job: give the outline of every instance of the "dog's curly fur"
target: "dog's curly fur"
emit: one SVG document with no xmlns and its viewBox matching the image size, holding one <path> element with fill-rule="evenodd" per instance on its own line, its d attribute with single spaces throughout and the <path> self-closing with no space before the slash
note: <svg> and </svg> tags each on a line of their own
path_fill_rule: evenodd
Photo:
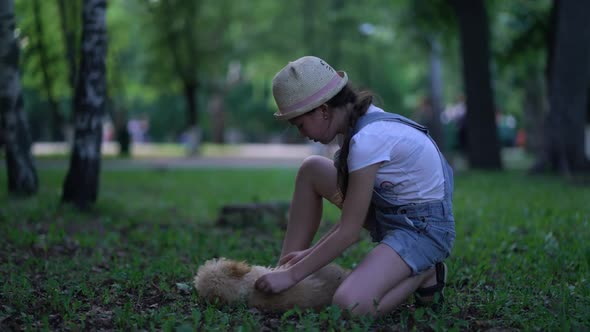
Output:
<svg viewBox="0 0 590 332">
<path fill-rule="evenodd" d="M 336 290 L 349 272 L 335 264 L 330 264 L 321 269 L 282 293 L 276 294 L 266 294 L 255 289 L 254 285 L 256 280 L 265 273 L 277 270 L 274 268 L 252 265 L 246 263 L 223 258 L 207 260 L 199 269 L 194 279 L 194 284 L 200 297 L 212 303 L 217 299 L 222 303 L 229 304 L 245 303 L 250 307 L 265 311 L 275 312 L 286 311 L 295 307 L 302 309 L 319 309 L 331 304 L 332 298 Z"/>
</svg>

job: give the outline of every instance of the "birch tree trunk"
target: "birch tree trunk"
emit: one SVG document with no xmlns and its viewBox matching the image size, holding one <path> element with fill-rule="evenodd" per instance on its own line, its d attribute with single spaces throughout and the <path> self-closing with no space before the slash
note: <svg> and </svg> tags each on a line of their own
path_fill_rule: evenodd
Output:
<svg viewBox="0 0 590 332">
<path fill-rule="evenodd" d="M 74 120 L 75 131 L 69 170 L 64 183 L 62 201 L 71 203 L 84 210 L 89 208 L 97 199 L 101 156 L 102 124 L 106 103 L 106 70 L 105 61 L 107 49 L 107 37 L 105 16 L 106 12 L 106 0 L 85 0 L 83 6 L 83 23 L 79 77 L 77 81 L 74 104 L 75 105 Z"/>
<path fill-rule="evenodd" d="M 6 148 L 6 157 L 9 193 L 26 196 L 35 194 L 38 188 L 38 179 L 31 152 L 31 138 L 25 114 L 23 108 L 24 104 L 18 66 L 19 56 L 19 48 L 15 33 L 14 4 L 13 0 L 2 0 L 0 4 L 0 128 L 4 136 L 0 141 L 4 141 Z"/>
</svg>

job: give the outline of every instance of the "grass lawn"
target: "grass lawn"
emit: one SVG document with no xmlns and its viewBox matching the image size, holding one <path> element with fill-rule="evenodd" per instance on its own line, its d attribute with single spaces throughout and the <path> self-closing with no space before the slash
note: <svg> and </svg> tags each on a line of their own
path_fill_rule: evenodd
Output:
<svg viewBox="0 0 590 332">
<path fill-rule="evenodd" d="M 590 188 L 572 185 L 554 177 L 530 177 L 519 171 L 503 173 L 463 172 L 456 179 L 455 206 L 457 238 L 453 254 L 447 262 L 450 270 L 446 306 L 438 313 L 405 304 L 389 316 L 376 320 L 361 318 L 347 319 L 335 307 L 319 312 L 290 311 L 284 314 L 265 314 L 242 307 L 232 308 L 203 303 L 192 288 L 192 280 L 200 264 L 212 257 L 223 256 L 263 265 L 276 263 L 284 226 L 276 220 L 264 218 L 239 227 L 216 225 L 220 207 L 226 204 L 290 199 L 295 169 L 220 170 L 204 169 L 175 171 L 165 170 L 104 171 L 101 176 L 100 198 L 93 212 L 82 214 L 58 204 L 65 171 L 45 170 L 40 172 L 41 187 L 38 196 L 25 200 L 6 197 L 6 172 L 0 173 L 0 235 L 0 330 L 40 329 L 59 330 L 123 330 L 154 329 L 187 331 L 196 330 L 412 330 L 485 330 L 496 328 L 535 330 L 590 330 Z M 337 261 L 346 267 L 353 268 L 373 245 L 366 239 L 346 251 Z M 339 216 L 334 208 L 328 207 L 322 229 L 326 229 Z"/>
</svg>

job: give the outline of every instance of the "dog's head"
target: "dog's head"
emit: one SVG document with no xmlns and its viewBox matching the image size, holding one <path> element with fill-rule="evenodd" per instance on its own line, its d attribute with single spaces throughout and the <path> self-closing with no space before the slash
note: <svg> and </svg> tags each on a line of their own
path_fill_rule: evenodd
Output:
<svg viewBox="0 0 590 332">
<path fill-rule="evenodd" d="M 207 260 L 198 270 L 197 274 L 194 280 L 195 287 L 201 297 L 209 301 L 214 301 L 217 297 L 220 301 L 227 302 L 233 302 L 243 300 L 251 290 L 254 279 L 246 277 L 252 268 L 248 263 L 235 261 L 223 258 Z"/>
</svg>

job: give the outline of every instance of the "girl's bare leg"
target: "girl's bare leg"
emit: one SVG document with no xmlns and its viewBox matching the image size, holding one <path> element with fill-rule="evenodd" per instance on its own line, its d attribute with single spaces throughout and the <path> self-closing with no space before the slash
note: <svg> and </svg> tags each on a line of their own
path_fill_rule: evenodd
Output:
<svg viewBox="0 0 590 332">
<path fill-rule="evenodd" d="M 289 212 L 287 229 L 281 253 L 281 257 L 291 252 L 308 249 L 317 231 L 321 219 L 323 208 L 323 198 L 331 199 L 337 194 L 337 171 L 333 164 L 333 160 L 320 156 L 310 156 L 304 160 L 297 174 L 294 191 Z"/>
<path fill-rule="evenodd" d="M 333 303 L 344 309 L 351 309 L 353 314 L 368 314 L 374 316 L 387 313 L 402 303 L 420 286 L 430 281 L 434 273 L 434 268 L 419 275 L 411 276 L 411 269 L 392 248 L 384 244 L 379 244 L 370 252 L 356 269 L 343 282 L 334 295 Z"/>
<path fill-rule="evenodd" d="M 403 303 L 420 287 L 428 287 L 436 284 L 436 276 L 435 269 L 431 268 L 423 273 L 406 279 L 390 290 L 380 300 L 378 309 L 380 314 L 385 314 L 390 312 Z"/>
</svg>

